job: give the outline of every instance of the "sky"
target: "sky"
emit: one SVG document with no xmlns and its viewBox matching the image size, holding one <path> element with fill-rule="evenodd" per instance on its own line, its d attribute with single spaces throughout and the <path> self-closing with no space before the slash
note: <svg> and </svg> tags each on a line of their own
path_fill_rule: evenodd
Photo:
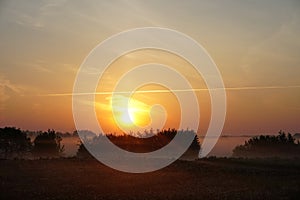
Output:
<svg viewBox="0 0 300 200">
<path fill-rule="evenodd" d="M 153 26 L 173 29 L 189 35 L 205 48 L 219 68 L 226 88 L 227 98 L 227 113 L 223 133 L 231 135 L 273 133 L 283 130 L 294 133 L 300 131 L 300 61 L 299 57 L 300 47 L 300 3 L 296 0 L 289 0 L 213 1 L 130 0 L 92 1 L 85 2 L 77 0 L 49 1 L 0 0 L 0 126 L 13 126 L 31 130 L 44 130 L 51 128 L 61 131 L 71 131 L 75 130 L 72 113 L 72 98 L 71 94 L 78 69 L 91 50 L 101 42 L 113 35 L 128 29 Z M 145 63 L 152 60 L 184 69 L 184 73 L 195 87 L 206 85 L 200 77 L 193 77 L 194 73 L 188 70 L 189 64 L 168 53 L 148 50 L 141 52 L 134 52 L 119 59 L 111 65 L 111 70 L 99 84 L 99 92 L 111 89 L 120 76 L 122 71 L 130 69 L 130 64 Z M 178 126 L 180 110 L 174 108 L 178 103 L 172 94 L 136 94 L 130 114 L 131 118 L 144 119 L 134 122 L 141 126 L 145 126 L 151 122 L 148 109 L 156 103 L 164 105 L 164 110 L 160 107 L 155 110 L 159 117 L 166 118 L 166 126 Z M 110 132 L 118 131 L 112 121 L 110 103 L 112 99 L 109 95 L 97 95 L 96 110 L 99 121 Z M 198 91 L 197 96 L 201 110 L 200 132 L 204 132 L 209 121 L 210 104 L 207 91 Z M 154 85 L 138 88 L 141 90 L 166 89 L 161 86 Z M 126 126 L 126 121 L 119 112 L 118 120 Z M 124 100 L 125 96 L 118 96 L 116 101 Z"/>
</svg>

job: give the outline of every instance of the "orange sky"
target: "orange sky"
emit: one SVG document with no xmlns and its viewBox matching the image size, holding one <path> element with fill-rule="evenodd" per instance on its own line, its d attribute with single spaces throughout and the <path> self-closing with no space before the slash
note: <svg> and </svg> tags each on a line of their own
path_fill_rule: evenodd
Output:
<svg viewBox="0 0 300 200">
<path fill-rule="evenodd" d="M 201 76 L 189 63 L 178 56 L 164 51 L 147 49 L 131 52 L 119 58 L 111 64 L 102 77 L 99 83 L 97 92 L 113 91 L 118 82 L 125 73 L 133 69 L 134 67 L 149 63 L 157 63 L 172 67 L 189 80 L 192 87 L 195 88 L 202 88 L 206 89 L 205 83 Z M 133 94 L 132 98 L 134 102 L 131 105 L 132 109 L 138 109 L 132 114 L 137 124 L 141 126 L 141 129 L 132 130 L 131 126 L 122 122 L 122 111 L 120 111 L 120 116 L 116 118 L 117 122 L 119 118 L 121 125 L 125 125 L 124 129 L 128 131 L 141 131 L 152 128 L 155 130 L 159 128 L 179 128 L 181 117 L 181 113 L 179 101 L 171 91 L 168 93 L 139 93 Z M 112 114 L 111 101 L 112 95 L 97 95 L 96 100 L 96 110 L 99 122 L 107 132 L 118 132 L 115 121 Z M 205 131 L 209 122 L 210 114 L 210 101 L 208 91 L 197 92 L 197 96 L 201 113 L 201 128 L 198 130 Z M 170 90 L 170 89 L 158 84 L 147 84 L 138 88 L 137 91 Z M 118 95 L 117 106 L 122 103 L 126 104 L 126 96 Z M 165 116 L 165 125 L 159 126 L 161 124 L 155 124 L 151 123 L 151 118 L 155 119 L 158 121 L 164 121 Z M 154 105 L 161 105 L 164 110 L 160 109 L 156 111 L 150 109 Z M 131 91 L 128 87 L 123 87 L 125 91 Z M 162 76 L 161 79 L 168 79 L 169 77 Z M 194 108 L 191 107 L 189 112 L 193 112 Z M 131 79 L 128 81 L 132 82 L 135 81 Z M 160 74 L 155 74 L 155 76 L 160 76 Z"/>
<path fill-rule="evenodd" d="M 0 89 L 0 126 L 16 126 L 23 129 L 44 130 L 51 128 L 62 131 L 74 131 L 74 124 L 72 114 L 72 100 L 70 95 L 61 95 L 57 96 L 48 94 L 71 94 L 77 71 L 84 59 L 95 46 L 108 37 L 121 31 L 133 28 L 149 26 L 158 26 L 177 30 L 192 37 L 206 49 L 218 66 L 223 78 L 227 94 L 227 116 L 223 134 L 244 134 L 275 133 L 281 129 L 292 132 L 300 132 L 300 78 L 299 56 L 300 46 L 300 4 L 296 1 L 258 1 L 250 4 L 245 1 L 221 1 L 217 2 L 185 1 L 91 1 L 87 3 L 65 0 L 54 3 L 49 1 L 33 2 L 1 1 L 0 6 Z M 174 67 L 186 76 L 194 88 L 206 88 L 202 78 L 193 72 L 184 60 L 165 52 L 146 50 L 125 55 L 113 63 L 99 84 L 98 92 L 111 90 L 122 73 L 135 65 L 156 61 Z M 149 115 L 152 105 L 160 103 L 166 107 L 163 113 L 160 108 L 156 108 L 157 117 L 167 116 L 167 126 L 177 126 L 180 112 L 176 107 L 177 101 L 171 93 L 164 94 L 135 94 L 133 104 L 132 115 L 143 120 L 135 121 L 139 125 L 145 126 L 150 122 Z M 110 96 L 97 95 L 96 110 L 99 122 L 113 133 L 119 129 L 114 128 L 109 107 Z M 207 91 L 198 91 L 197 96 L 201 111 L 200 132 L 204 132 L 209 122 L 210 112 L 210 103 Z M 140 90 L 161 89 L 161 86 L 149 85 L 138 89 Z"/>
</svg>

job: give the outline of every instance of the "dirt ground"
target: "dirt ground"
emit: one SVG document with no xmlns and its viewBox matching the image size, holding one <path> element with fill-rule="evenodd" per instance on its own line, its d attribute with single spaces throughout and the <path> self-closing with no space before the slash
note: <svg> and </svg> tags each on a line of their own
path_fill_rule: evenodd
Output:
<svg viewBox="0 0 300 200">
<path fill-rule="evenodd" d="M 300 199 L 300 160 L 253 160 L 235 159 L 215 158 L 203 159 L 196 161 L 177 161 L 171 165 L 158 171 L 142 174 L 132 174 L 119 172 L 109 168 L 94 160 L 83 160 L 72 158 L 68 159 L 18 160 L 0 160 L 0 199 L 29 199 L 33 200 L 38 199 Z"/>
</svg>

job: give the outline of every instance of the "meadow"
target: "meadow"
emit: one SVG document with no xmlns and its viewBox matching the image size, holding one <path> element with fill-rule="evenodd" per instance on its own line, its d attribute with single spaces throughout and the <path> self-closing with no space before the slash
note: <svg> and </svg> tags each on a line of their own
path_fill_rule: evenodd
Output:
<svg viewBox="0 0 300 200">
<path fill-rule="evenodd" d="M 219 158 L 211 157 L 193 161 L 186 161 L 178 160 L 166 168 L 153 172 L 141 174 L 134 174 L 119 172 L 108 167 L 93 159 L 64 158 L 52 159 L 24 160 L 0 160 L 0 199 L 107 199 L 299 199 L 300 191 L 300 159 L 252 159 L 230 158 Z"/>
</svg>

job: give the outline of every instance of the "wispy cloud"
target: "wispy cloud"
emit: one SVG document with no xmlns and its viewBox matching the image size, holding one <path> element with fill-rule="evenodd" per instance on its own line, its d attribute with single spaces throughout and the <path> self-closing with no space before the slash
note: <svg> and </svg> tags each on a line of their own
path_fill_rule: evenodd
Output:
<svg viewBox="0 0 300 200">
<path fill-rule="evenodd" d="M 47 20 L 48 16 L 52 16 L 56 14 L 57 12 L 57 7 L 60 7 L 64 5 L 67 1 L 68 0 L 59 0 L 61 1 L 42 2 L 38 2 L 29 6 L 28 7 L 28 3 L 24 6 L 22 2 L 11 2 L 7 4 L 6 9 L 8 9 L 15 22 L 16 23 L 22 26 L 30 27 L 34 29 L 41 29 L 45 27 L 47 23 Z"/>
<path fill-rule="evenodd" d="M 41 64 L 32 64 L 31 67 L 36 70 L 42 72 L 49 73 L 53 73 L 52 69 L 51 71 L 50 68 L 45 66 Z"/>
<path fill-rule="evenodd" d="M 8 101 L 11 96 L 11 94 L 21 94 L 23 89 L 11 83 L 9 80 L 2 76 L 0 76 L 0 110 L 3 110 L 5 107 L 5 102 Z"/>
<path fill-rule="evenodd" d="M 38 59 L 28 63 L 24 62 L 15 62 L 16 65 L 20 65 L 28 67 L 36 71 L 42 72 L 45 73 L 51 73 L 53 74 L 62 72 L 65 73 L 76 73 L 78 69 L 76 65 L 75 64 L 63 63 L 57 63 L 51 62 L 44 60 Z"/>
</svg>

